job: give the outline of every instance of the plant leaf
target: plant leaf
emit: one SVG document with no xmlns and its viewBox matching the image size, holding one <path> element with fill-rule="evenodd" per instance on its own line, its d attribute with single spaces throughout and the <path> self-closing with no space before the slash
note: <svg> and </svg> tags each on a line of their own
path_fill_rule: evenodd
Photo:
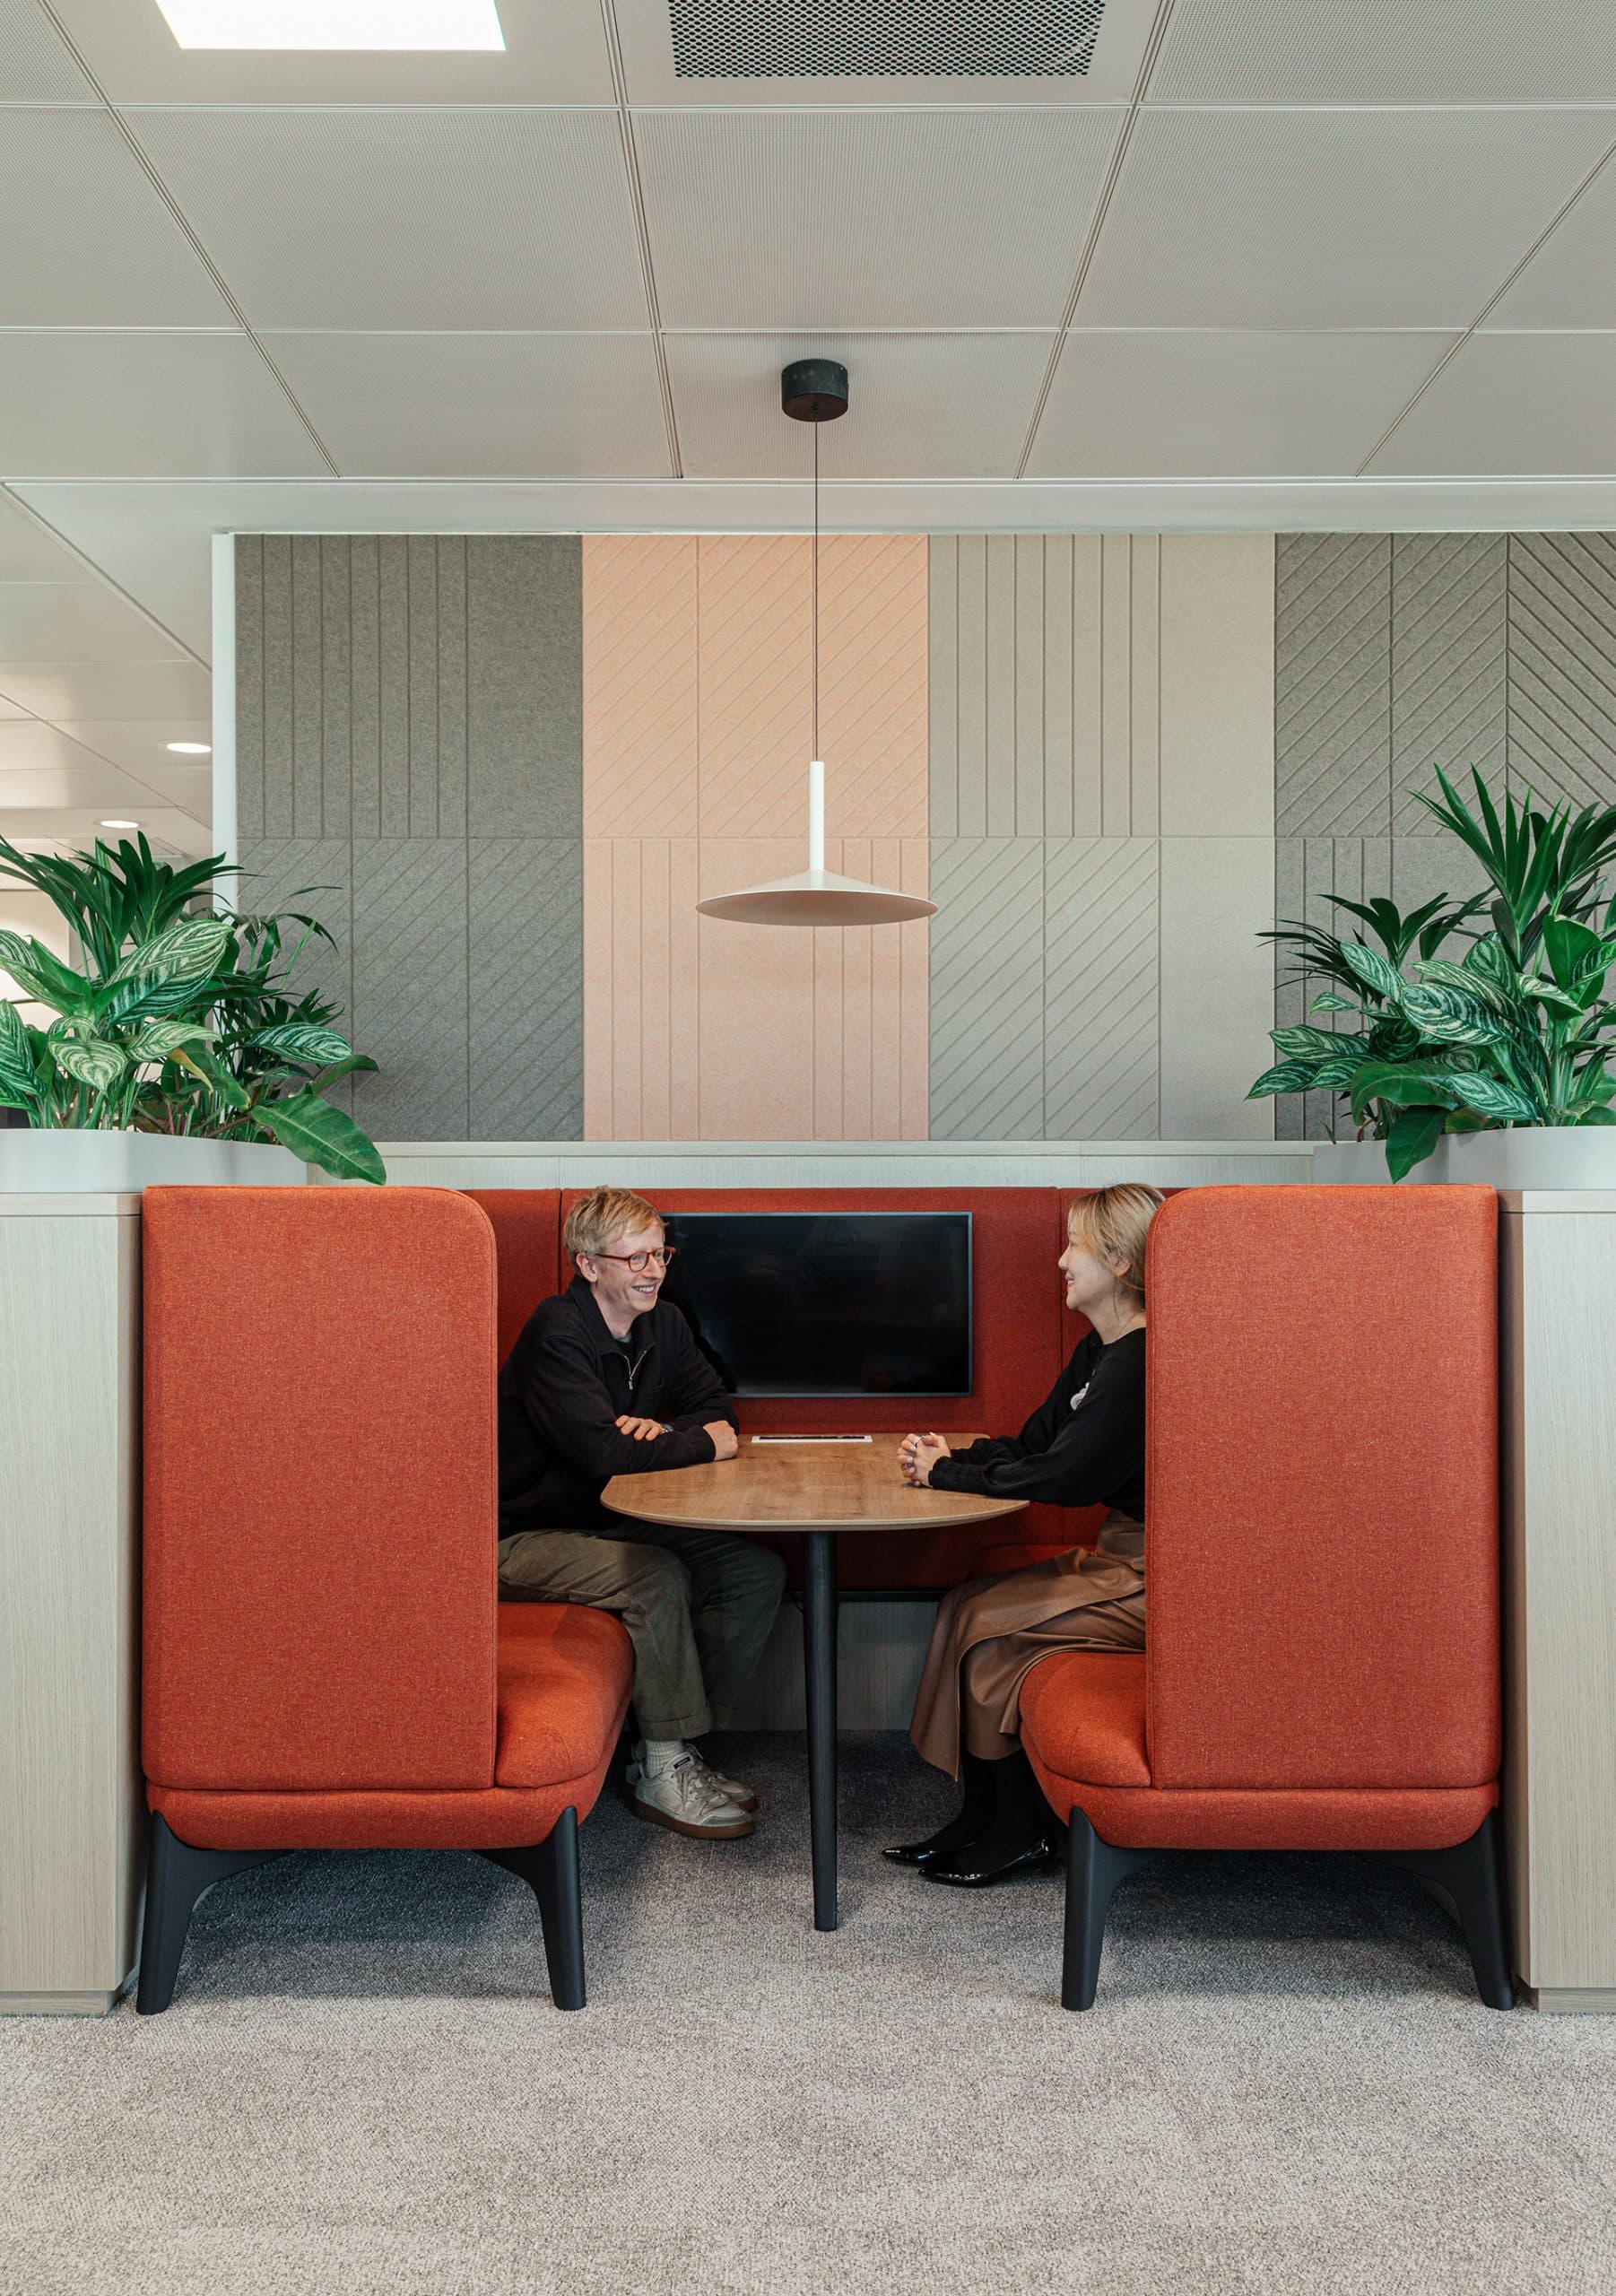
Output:
<svg viewBox="0 0 1616 2296">
<path fill-rule="evenodd" d="M 1398 1106 L 1434 1103 L 1445 1109 L 1453 1106 L 1450 1072 L 1434 1063 L 1396 1063 L 1372 1060 L 1360 1065 L 1350 1083 L 1354 1116 L 1360 1120 L 1370 1100 L 1380 1100 Z"/>
<path fill-rule="evenodd" d="M 1362 1063 L 1361 1050 L 1350 1048 L 1338 1055 L 1320 1060 L 1315 1068 L 1312 1082 L 1313 1089 L 1343 1091 L 1351 1086 Z"/>
<path fill-rule="evenodd" d="M 58 1070 L 67 1077 L 99 1092 L 105 1092 L 123 1077 L 129 1065 L 127 1056 L 119 1047 L 102 1039 L 85 1039 L 63 1038 L 48 1039 L 51 1057 Z"/>
<path fill-rule="evenodd" d="M 1355 1041 L 1306 1024 L 1276 1029 L 1270 1031 L 1272 1040 L 1280 1052 L 1292 1058 L 1327 1057 Z"/>
<path fill-rule="evenodd" d="M 348 1040 L 335 1031 L 297 1022 L 289 1022 L 269 1027 L 248 1039 L 251 1046 L 274 1052 L 300 1065 L 324 1066 L 345 1059 L 353 1050 Z"/>
<path fill-rule="evenodd" d="M 1400 1109 L 1388 1130 L 1385 1145 L 1388 1172 L 1393 1182 L 1400 1181 L 1412 1167 L 1430 1156 L 1442 1132 L 1445 1119 L 1443 1110 L 1438 1108 L 1412 1107 Z"/>
<path fill-rule="evenodd" d="M 285 1100 L 261 1104 L 256 1115 L 282 1145 L 336 1177 L 363 1179 L 377 1184 L 386 1183 L 386 1167 L 378 1149 L 352 1118 L 308 1091 Z"/>
<path fill-rule="evenodd" d="M 108 985 L 139 980 L 165 984 L 205 979 L 214 970 L 231 942 L 233 929 L 227 918 L 187 918 L 129 951 L 110 975 Z"/>
<path fill-rule="evenodd" d="M 0 998 L 0 1091 L 9 1095 L 6 1104 L 14 1106 L 39 1100 L 39 1083 L 28 1030 L 12 1001 Z"/>
<path fill-rule="evenodd" d="M 1497 1042 L 1508 1033 L 1507 1027 L 1474 994 L 1455 987 L 1425 987 L 1405 988 L 1400 1001 L 1402 1013 L 1424 1039 L 1439 1043 L 1481 1047 Z"/>
<path fill-rule="evenodd" d="M 1402 977 L 1386 958 L 1361 943 L 1354 941 L 1341 944 L 1342 957 L 1355 976 L 1366 986 L 1388 1002 L 1400 1003 L 1405 987 Z"/>
<path fill-rule="evenodd" d="M 163 1059 L 187 1044 L 213 1041 L 217 1031 L 198 1023 L 153 1018 L 143 1022 L 128 1040 L 126 1049 L 133 1059 L 142 1063 Z"/>
<path fill-rule="evenodd" d="M 1353 1012 L 1359 1009 L 1351 1000 L 1341 996 L 1333 991 L 1325 991 L 1314 999 L 1309 1008 L 1312 1012 L 1334 1012 L 1338 1013 Z"/>
<path fill-rule="evenodd" d="M 1464 1104 L 1479 1114 L 1501 1122 L 1535 1123 L 1538 1112 L 1532 1101 L 1499 1079 L 1476 1072 L 1453 1072 L 1447 1080 L 1451 1089 Z"/>
</svg>

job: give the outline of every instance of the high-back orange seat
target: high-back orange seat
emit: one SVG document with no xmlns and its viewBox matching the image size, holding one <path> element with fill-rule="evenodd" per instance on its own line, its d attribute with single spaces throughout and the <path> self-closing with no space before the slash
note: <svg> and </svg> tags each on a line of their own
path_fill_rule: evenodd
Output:
<svg viewBox="0 0 1616 2296">
<path fill-rule="evenodd" d="M 167 2006 L 195 1900 L 214 1879 L 282 1850 L 315 1848 L 463 1848 L 496 1855 L 536 1890 L 557 2002 L 582 2005 L 576 1830 L 599 1793 L 630 1696 L 632 1648 L 618 1620 L 578 1606 L 498 1604 L 494 1236 L 482 1212 L 448 1190 L 152 1188 L 143 1198 L 145 1473 L 143 1750 L 153 1839 L 138 2007 Z"/>
<path fill-rule="evenodd" d="M 1494 1822 L 1500 1752 L 1495 1195 L 1483 1187 L 1206 1187 L 1176 1197 L 1153 1222 L 1148 1257 L 1147 1624 L 1143 1655 L 1069 1652 L 1042 1661 L 1026 1680 L 1021 1703 L 1024 1744 L 1053 1809 L 1069 1823 L 1067 1947 L 1063 1996 L 1072 2008 L 1092 2002 L 1106 1907 L 1116 1883 L 1142 1856 L 1168 1848 L 1367 1850 L 1410 1865 L 1459 1907 L 1484 2000 L 1510 2005 Z"/>
</svg>

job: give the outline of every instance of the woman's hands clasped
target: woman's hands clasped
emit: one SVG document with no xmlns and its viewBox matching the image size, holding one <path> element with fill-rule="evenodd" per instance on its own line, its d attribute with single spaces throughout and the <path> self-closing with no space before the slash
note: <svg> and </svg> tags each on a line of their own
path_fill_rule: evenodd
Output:
<svg viewBox="0 0 1616 2296">
<path fill-rule="evenodd" d="M 932 1470 L 939 1459 L 950 1456 L 950 1444 L 941 1435 L 911 1433 L 905 1438 L 899 1449 L 900 1470 L 906 1482 L 919 1488 L 929 1485 Z"/>
</svg>

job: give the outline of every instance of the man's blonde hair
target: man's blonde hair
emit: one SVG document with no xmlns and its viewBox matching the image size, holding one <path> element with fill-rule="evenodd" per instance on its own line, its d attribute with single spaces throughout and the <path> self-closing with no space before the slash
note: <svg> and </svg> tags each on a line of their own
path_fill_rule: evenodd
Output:
<svg viewBox="0 0 1616 2296">
<path fill-rule="evenodd" d="M 1141 1184 L 1123 1184 L 1101 1188 L 1075 1200 L 1069 1208 L 1068 1237 L 1085 1245 L 1098 1258 L 1125 1263 L 1118 1283 L 1142 1303 L 1145 1294 L 1145 1256 L 1149 1225 L 1164 1200 L 1161 1191 Z"/>
<path fill-rule="evenodd" d="M 563 1246 L 576 1265 L 579 1254 L 604 1255 L 615 1239 L 651 1225 L 666 1230 L 661 1216 L 642 1196 L 621 1187 L 602 1187 L 581 1197 L 568 1213 L 563 1230 Z"/>
</svg>

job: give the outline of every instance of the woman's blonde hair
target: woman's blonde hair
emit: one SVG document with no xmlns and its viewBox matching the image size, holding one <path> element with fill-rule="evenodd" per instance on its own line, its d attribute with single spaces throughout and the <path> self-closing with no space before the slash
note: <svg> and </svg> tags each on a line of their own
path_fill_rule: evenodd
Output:
<svg viewBox="0 0 1616 2296">
<path fill-rule="evenodd" d="M 1145 1296 L 1145 1257 L 1149 1224 L 1165 1199 L 1160 1191 L 1142 1184 L 1123 1184 L 1101 1188 L 1075 1200 L 1070 1207 L 1068 1222 L 1069 1239 L 1083 1243 L 1098 1258 L 1124 1264 L 1117 1283 L 1142 1303 Z"/>
<path fill-rule="evenodd" d="M 660 1214 L 640 1196 L 621 1187 L 601 1187 L 582 1196 L 569 1210 L 563 1228 L 563 1245 L 576 1265 L 579 1254 L 604 1255 L 614 1239 L 652 1225 L 665 1226 Z"/>
</svg>

